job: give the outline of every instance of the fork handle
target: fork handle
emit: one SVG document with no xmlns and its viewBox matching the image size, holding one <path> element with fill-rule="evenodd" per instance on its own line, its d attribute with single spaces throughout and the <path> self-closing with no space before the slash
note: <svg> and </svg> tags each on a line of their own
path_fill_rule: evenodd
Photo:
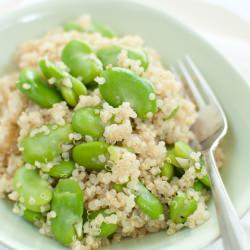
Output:
<svg viewBox="0 0 250 250">
<path fill-rule="evenodd" d="M 239 218 L 233 205 L 228 195 L 220 175 L 217 167 L 212 149 L 204 153 L 205 159 L 208 171 L 209 176 L 212 184 L 211 187 L 217 213 L 217 219 L 219 223 L 221 235 L 223 242 L 224 248 L 227 250 L 249 250 L 250 248 L 247 241 L 246 235 L 240 222 Z"/>
</svg>

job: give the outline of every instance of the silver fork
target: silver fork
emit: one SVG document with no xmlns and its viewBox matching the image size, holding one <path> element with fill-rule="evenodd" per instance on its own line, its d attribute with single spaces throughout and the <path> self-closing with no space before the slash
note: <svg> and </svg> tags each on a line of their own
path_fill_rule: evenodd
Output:
<svg viewBox="0 0 250 250">
<path fill-rule="evenodd" d="M 217 167 L 214 156 L 214 152 L 220 141 L 224 137 L 227 132 L 228 128 L 227 120 L 223 110 L 219 102 L 198 68 L 189 56 L 185 56 L 184 59 L 180 60 L 174 65 L 173 64 L 170 68 L 180 81 L 183 79 L 190 91 L 199 111 L 198 118 L 192 129 L 196 136 L 206 162 L 207 169 L 211 182 L 211 187 L 217 213 L 217 217 L 223 242 L 224 248 L 228 250 L 243 250 L 250 249 L 247 240 L 246 235 L 240 223 L 239 218 L 225 188 Z"/>
</svg>

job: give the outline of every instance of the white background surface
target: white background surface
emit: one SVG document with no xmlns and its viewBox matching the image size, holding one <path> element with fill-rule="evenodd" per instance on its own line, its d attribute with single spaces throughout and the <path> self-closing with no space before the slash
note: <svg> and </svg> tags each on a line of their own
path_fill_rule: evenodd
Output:
<svg viewBox="0 0 250 250">
<path fill-rule="evenodd" d="M 250 0 L 168 0 L 154 0 L 156 4 L 161 6 L 181 21 L 183 21 L 203 36 L 221 52 L 242 75 L 248 82 L 250 87 Z M 38 0 L 0 0 L 0 15 L 1 15 L 19 7 L 20 5 L 32 3 Z M 250 210 L 242 220 L 243 224 L 250 241 Z M 203 250 L 219 250 L 223 249 L 221 240 L 218 240 Z M 5 249 L 0 246 L 0 250 Z M 148 0 L 140 0 L 144 2 Z"/>
</svg>

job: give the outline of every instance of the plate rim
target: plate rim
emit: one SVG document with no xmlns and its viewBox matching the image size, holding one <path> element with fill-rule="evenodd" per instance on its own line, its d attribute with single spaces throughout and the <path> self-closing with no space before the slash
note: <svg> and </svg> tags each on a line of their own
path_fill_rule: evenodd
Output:
<svg viewBox="0 0 250 250">
<path fill-rule="evenodd" d="M 155 4 L 152 0 L 143 2 L 139 0 L 108 0 L 109 3 L 113 3 L 117 4 L 119 1 L 128 4 L 133 4 L 156 12 L 164 17 L 165 16 L 173 22 L 174 22 L 183 29 L 192 34 L 195 38 L 199 40 L 208 47 L 216 53 L 220 58 L 240 80 L 242 84 L 243 83 L 250 94 L 250 85 L 247 80 L 243 77 L 234 65 L 215 47 L 207 40 L 190 26 L 184 23 L 179 20 L 172 14 L 169 11 L 161 9 L 159 3 Z M 58 1 L 53 2 L 49 0 L 39 0 L 35 2 L 26 3 L 22 4 L 18 7 L 12 11 L 1 15 L 0 19 L 0 32 L 2 32 L 6 29 L 11 26 L 15 26 L 15 24 L 11 23 L 11 19 L 13 20 L 17 20 L 17 17 L 23 16 L 25 14 L 24 12 L 37 6 L 45 4 L 54 4 Z M 239 209 L 241 210 L 237 212 L 241 218 L 244 216 L 250 208 L 250 201 L 244 207 Z M 220 233 L 215 234 L 200 247 L 206 246 L 210 244 L 220 237 Z M 2 244 L 7 247 L 11 249 L 16 249 L 11 245 L 7 244 L 4 240 L 0 240 L 0 244 Z M 102 0 L 91 0 L 92 4 L 99 2 Z M 1 25 L 3 23 L 6 25 Z"/>
</svg>

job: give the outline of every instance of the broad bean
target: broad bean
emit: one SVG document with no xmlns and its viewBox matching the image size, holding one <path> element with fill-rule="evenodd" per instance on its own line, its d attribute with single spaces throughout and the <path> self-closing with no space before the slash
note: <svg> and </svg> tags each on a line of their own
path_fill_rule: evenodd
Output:
<svg viewBox="0 0 250 250">
<path fill-rule="evenodd" d="M 199 180 L 196 180 L 193 185 L 193 189 L 198 192 L 202 191 L 205 187 L 203 183 Z"/>
<path fill-rule="evenodd" d="M 211 182 L 208 175 L 206 175 L 204 176 L 199 179 L 206 187 L 211 188 Z M 201 165 L 200 169 L 202 169 L 206 167 L 205 164 L 205 162 L 202 156 L 200 160 L 200 165 Z"/>
<path fill-rule="evenodd" d="M 75 132 L 80 133 L 80 134 L 90 136 L 93 138 L 99 138 L 103 136 L 104 129 L 104 125 L 101 120 L 100 115 L 100 110 L 96 108 L 90 107 L 86 107 L 78 110 L 73 113 L 72 120 L 72 126 Z"/>
<path fill-rule="evenodd" d="M 21 147 L 23 148 L 22 155 L 25 161 L 32 164 L 36 161 L 45 163 L 53 160 L 57 157 L 62 153 L 62 147 L 61 149 L 62 144 L 66 144 L 72 142 L 69 138 L 69 134 L 73 132 L 72 128 L 70 124 L 67 124 L 63 126 L 51 125 L 47 125 L 49 133 L 47 134 L 41 132 L 33 136 L 30 135 L 24 138 L 21 143 Z M 52 126 L 56 126 L 55 130 Z"/>
<path fill-rule="evenodd" d="M 101 34 L 103 36 L 108 38 L 112 38 L 116 36 L 116 35 L 112 29 L 106 25 L 101 23 L 95 22 L 94 22 L 89 30 L 89 32 L 97 32 Z"/>
<path fill-rule="evenodd" d="M 187 144 L 180 141 L 179 141 L 175 143 L 174 148 L 174 153 L 176 157 L 178 157 L 188 159 L 190 158 L 190 155 L 193 151 L 193 149 Z"/>
<path fill-rule="evenodd" d="M 193 151 L 194 153 L 194 151 L 188 144 L 181 142 L 176 142 L 174 146 L 167 149 L 167 161 L 176 167 L 179 171 L 183 170 L 184 171 L 190 167 L 190 165 L 194 163 L 194 161 L 190 156 Z M 208 175 L 206 175 L 200 178 L 199 178 L 202 183 L 208 187 L 211 187 L 210 179 L 209 179 Z M 199 162 L 197 162 L 201 164 L 199 170 L 197 167 L 196 171 L 197 173 L 201 171 L 205 167 L 205 163 L 203 158 L 201 155 Z"/>
<path fill-rule="evenodd" d="M 156 104 L 156 100 L 151 83 L 147 80 L 143 78 L 138 76 L 130 70 L 117 67 L 113 67 L 115 68 L 105 70 L 102 74 L 105 80 L 105 83 L 99 85 L 99 89 L 101 94 L 105 101 L 106 101 L 113 106 L 116 107 L 120 105 L 124 102 L 129 102 L 131 106 L 136 112 L 140 118 L 144 118 L 151 117 L 155 113 L 157 108 Z"/>
<path fill-rule="evenodd" d="M 61 243 L 66 245 L 70 244 L 74 240 L 82 238 L 82 227 L 84 207 L 84 197 L 79 185 L 77 182 L 71 179 L 60 179 L 54 191 L 52 202 L 52 210 L 56 212 L 56 217 L 52 219 L 51 224 L 51 229 L 55 239 Z"/>
<path fill-rule="evenodd" d="M 61 161 L 57 163 L 49 170 L 48 174 L 53 177 L 58 178 L 65 178 L 70 177 L 75 167 L 75 163 L 72 161 Z"/>
<path fill-rule="evenodd" d="M 208 175 L 206 175 L 201 178 L 200 179 L 201 182 L 206 186 L 210 188 L 211 187 L 211 183 L 209 178 Z"/>
<path fill-rule="evenodd" d="M 122 192 L 124 187 L 126 187 L 126 183 L 122 184 L 114 183 L 112 184 L 112 188 L 116 190 L 116 192 Z"/>
<path fill-rule="evenodd" d="M 45 221 L 45 219 L 43 215 L 41 214 L 43 213 L 38 212 L 30 211 L 32 210 L 25 209 L 23 213 L 23 217 L 28 221 L 35 225 L 38 225 Z"/>
<path fill-rule="evenodd" d="M 77 103 L 80 95 L 85 95 L 87 94 L 87 90 L 83 83 L 79 80 L 76 78 L 71 76 L 68 72 L 61 68 L 57 65 L 51 62 L 46 58 L 44 58 L 39 61 L 40 68 L 44 75 L 49 79 L 55 78 L 55 86 L 59 89 L 63 97 L 70 106 L 75 106 Z M 66 81 L 72 86 L 67 86 L 65 85 L 65 81 Z"/>
<path fill-rule="evenodd" d="M 176 196 L 173 199 L 170 203 L 169 208 L 169 217 L 175 224 L 184 223 L 190 215 L 194 213 L 198 206 L 197 201 L 192 198 L 189 198 L 185 193 L 181 193 Z"/>
<path fill-rule="evenodd" d="M 167 149 L 167 153 L 166 158 L 167 162 L 168 162 L 176 167 L 180 168 L 181 167 L 179 163 L 177 162 L 176 157 L 174 153 L 174 148 L 172 147 L 168 147 Z"/>
<path fill-rule="evenodd" d="M 52 198 L 52 189 L 48 182 L 42 179 L 37 170 L 31 169 L 27 169 L 25 166 L 18 168 L 15 173 L 13 180 L 13 186 L 14 190 L 18 193 L 19 201 L 20 203 L 24 204 L 25 208 L 26 208 L 34 212 L 40 212 L 42 207 L 43 207 L 48 204 L 49 204 Z"/>
<path fill-rule="evenodd" d="M 174 166 L 171 164 L 167 162 L 166 161 L 161 169 L 161 176 L 166 176 L 168 181 L 169 181 L 173 178 L 174 174 Z"/>
<path fill-rule="evenodd" d="M 71 40 L 64 48 L 61 57 L 63 62 L 67 65 L 70 70 L 70 72 L 73 76 L 77 77 L 81 77 L 84 84 L 88 84 L 92 82 L 95 78 L 97 76 L 101 73 L 102 69 L 102 64 L 100 60 L 95 55 L 93 50 L 88 44 L 83 42 L 79 40 Z"/>
<path fill-rule="evenodd" d="M 97 237 L 106 238 L 110 236 L 116 232 L 118 228 L 118 226 L 117 224 L 102 222 L 102 224 L 100 226 L 100 232 Z M 104 210 L 106 209 L 102 209 L 97 211 L 92 212 L 88 215 L 88 219 L 91 220 L 95 219 L 99 214 L 101 214 L 105 217 L 111 215 L 112 215 L 112 213 L 108 213 Z"/>
<path fill-rule="evenodd" d="M 156 196 L 151 193 L 142 183 L 138 183 L 138 188 L 135 200 L 136 203 L 141 210 L 148 215 L 153 219 L 157 219 L 161 216 L 159 215 L 163 215 L 163 206 Z"/>
<path fill-rule="evenodd" d="M 73 148 L 72 155 L 74 161 L 80 165 L 83 166 L 88 170 L 100 171 L 100 170 L 104 169 L 107 163 L 108 155 L 108 146 L 105 142 L 101 142 L 98 141 L 94 142 L 89 142 L 81 144 L 78 145 Z"/>
<path fill-rule="evenodd" d="M 104 67 L 111 64 L 113 66 L 118 66 L 118 57 L 120 53 L 121 53 L 123 49 L 127 51 L 127 55 L 129 59 L 138 60 L 140 61 L 142 67 L 146 70 L 149 64 L 147 55 L 143 50 L 139 49 L 126 49 L 116 45 L 109 45 L 111 46 L 104 47 L 97 51 L 97 56 L 102 62 Z"/>
<path fill-rule="evenodd" d="M 54 104 L 62 101 L 62 97 L 61 96 L 54 87 L 50 87 L 42 78 L 36 71 L 29 69 L 23 69 L 20 74 L 19 79 L 16 84 L 16 87 L 31 100 L 40 106 L 44 108 L 51 108 Z"/>
<path fill-rule="evenodd" d="M 84 31 L 83 27 L 81 27 L 81 25 L 79 23 L 71 21 L 69 21 L 65 23 L 63 27 L 64 27 L 64 31 L 75 31 L 73 30 L 81 32 Z"/>
</svg>

